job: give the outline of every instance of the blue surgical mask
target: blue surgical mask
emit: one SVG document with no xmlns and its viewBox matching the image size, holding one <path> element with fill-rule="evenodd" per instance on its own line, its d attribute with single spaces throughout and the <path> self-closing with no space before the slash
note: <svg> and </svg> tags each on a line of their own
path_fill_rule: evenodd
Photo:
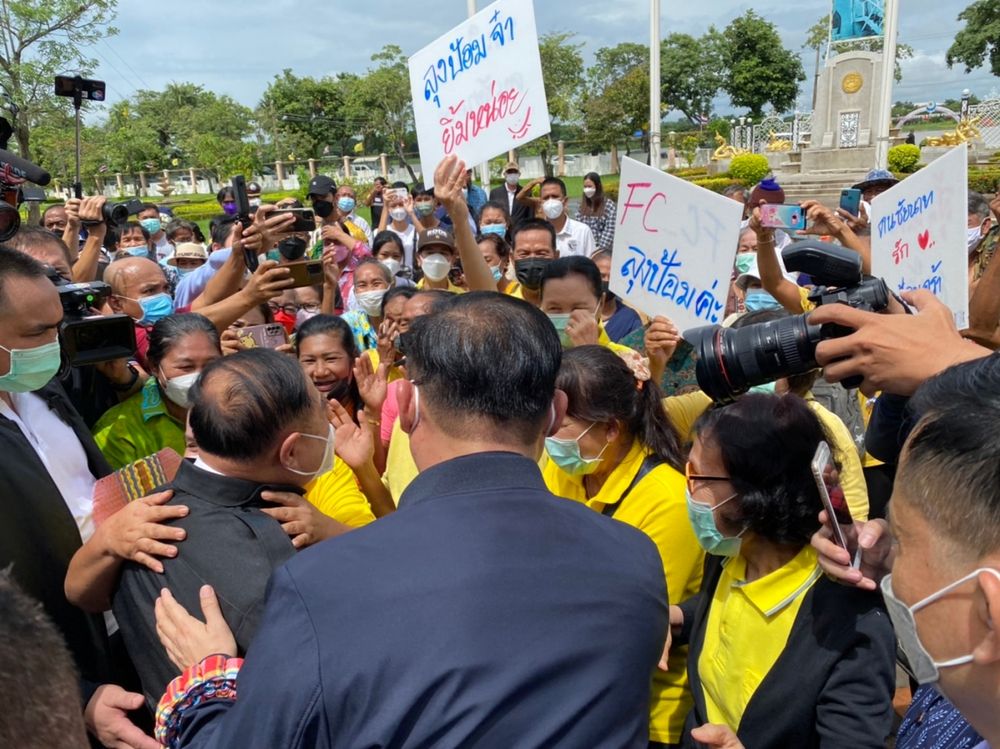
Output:
<svg viewBox="0 0 1000 749">
<path fill-rule="evenodd" d="M 147 257 L 149 254 L 149 249 L 144 245 L 139 245 L 134 247 L 124 248 L 122 251 L 128 255 L 134 257 Z"/>
<path fill-rule="evenodd" d="M 350 213 L 354 210 L 356 203 L 353 198 L 346 197 L 342 197 L 338 199 L 337 205 L 340 210 L 345 213 Z"/>
<path fill-rule="evenodd" d="M 140 299 L 139 298 L 138 302 L 143 312 L 143 316 L 138 322 L 144 325 L 153 325 L 160 320 L 173 314 L 175 310 L 174 301 L 168 293 L 161 293 Z"/>
<path fill-rule="evenodd" d="M 767 394 L 774 395 L 776 391 L 776 381 L 752 386 L 747 392 L 759 394 Z"/>
<path fill-rule="evenodd" d="M 569 348 L 573 347 L 573 343 L 568 334 L 566 328 L 570 320 L 571 315 L 568 313 L 551 313 L 547 315 L 554 326 L 559 336 L 560 342 L 563 348 Z"/>
<path fill-rule="evenodd" d="M 0 347 L 10 354 L 9 373 L 0 376 L 0 391 L 21 393 L 32 392 L 41 388 L 55 376 L 61 365 L 61 348 L 58 338 L 52 342 L 28 349 L 24 349 Z"/>
<path fill-rule="evenodd" d="M 161 220 L 158 218 L 148 218 L 140 221 L 140 225 L 151 235 L 157 234 L 161 228 Z"/>
<path fill-rule="evenodd" d="M 545 449 L 550 459 L 561 469 L 570 476 L 577 476 L 590 474 L 596 471 L 610 442 L 606 443 L 598 455 L 593 458 L 583 458 L 580 451 L 579 440 L 593 428 L 597 422 L 594 422 L 575 439 L 569 440 L 552 437 L 545 437 Z"/>
<path fill-rule="evenodd" d="M 488 224 L 480 227 L 480 233 L 484 235 L 495 234 L 495 235 L 504 236 L 507 230 L 505 224 Z"/>
<path fill-rule="evenodd" d="M 756 253 L 750 252 L 742 252 L 736 254 L 735 267 L 739 274 L 744 274 L 749 272 L 753 265 L 756 258 Z"/>
<path fill-rule="evenodd" d="M 753 312 L 766 309 L 781 309 L 782 305 L 772 295 L 761 289 L 752 289 L 747 292 L 744 303 L 747 310 Z"/>
<path fill-rule="evenodd" d="M 491 271 L 494 281 L 499 282 L 503 277 L 503 272 L 500 266 L 490 266 Z"/>
<path fill-rule="evenodd" d="M 718 529 L 714 517 L 714 511 L 739 495 L 734 494 L 713 507 L 695 500 L 687 489 L 686 498 L 689 518 L 698 541 L 705 552 L 718 556 L 729 557 L 735 557 L 739 552 L 742 541 L 741 537 L 742 533 L 734 537 L 724 537 Z"/>
</svg>

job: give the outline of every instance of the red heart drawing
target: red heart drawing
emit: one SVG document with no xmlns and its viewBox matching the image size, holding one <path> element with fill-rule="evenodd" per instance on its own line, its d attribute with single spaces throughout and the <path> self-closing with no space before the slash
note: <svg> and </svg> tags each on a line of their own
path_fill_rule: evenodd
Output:
<svg viewBox="0 0 1000 749">
<path fill-rule="evenodd" d="M 930 240 L 929 234 L 929 230 L 925 230 L 925 231 L 917 236 L 917 240 L 919 245 L 922 250 L 926 250 L 929 244 Z"/>
</svg>

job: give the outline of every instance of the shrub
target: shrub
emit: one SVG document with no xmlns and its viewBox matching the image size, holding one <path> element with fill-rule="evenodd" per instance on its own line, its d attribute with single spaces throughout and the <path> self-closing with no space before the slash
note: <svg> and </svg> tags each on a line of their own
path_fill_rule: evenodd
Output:
<svg viewBox="0 0 1000 749">
<path fill-rule="evenodd" d="M 763 155 L 747 153 L 734 156 L 731 161 L 728 173 L 730 177 L 740 181 L 747 186 L 756 184 L 766 177 L 771 171 L 767 158 Z"/>
<path fill-rule="evenodd" d="M 717 193 L 721 193 L 726 188 L 732 185 L 746 186 L 747 183 L 739 179 L 735 179 L 730 177 L 714 177 L 716 178 L 699 179 L 689 180 L 694 184 L 705 188 Z"/>
<path fill-rule="evenodd" d="M 916 170 L 916 167 L 920 159 L 920 148 L 912 144 L 900 144 L 889 149 L 887 158 L 888 162 L 888 167 L 892 172 L 910 173 Z"/>
<path fill-rule="evenodd" d="M 970 169 L 968 175 L 968 186 L 970 190 L 986 194 L 995 193 L 1000 189 L 1000 169 L 993 169 L 979 170 Z"/>
</svg>

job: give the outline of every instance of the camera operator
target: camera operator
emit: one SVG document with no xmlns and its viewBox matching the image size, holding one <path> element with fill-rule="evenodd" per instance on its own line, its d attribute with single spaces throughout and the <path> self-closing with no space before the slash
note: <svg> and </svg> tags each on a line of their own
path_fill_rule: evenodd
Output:
<svg viewBox="0 0 1000 749">
<path fill-rule="evenodd" d="M 62 383 L 72 403 L 90 428 L 104 412 L 138 391 L 147 378 L 126 357 L 84 366 L 75 366 L 68 369 L 62 378 Z M 9 246 L 26 254 L 55 270 L 64 281 L 71 282 L 67 262 L 68 250 L 60 238 L 41 228 L 22 226 L 12 239 Z"/>
<path fill-rule="evenodd" d="M 63 584 L 70 558 L 93 533 L 92 498 L 95 481 L 110 470 L 55 376 L 62 362 L 57 330 L 64 315 L 58 292 L 40 263 L 20 252 L 0 246 L 0 568 L 10 568 L 12 577 L 28 594 L 38 600 L 63 634 L 81 676 L 87 727 L 104 745 L 156 749 L 157 745 L 130 722 L 126 713 L 142 705 L 142 696 L 126 691 L 115 682 L 114 650 L 102 615 L 87 615 L 66 601 Z"/>
<path fill-rule="evenodd" d="M 107 200 L 102 196 L 79 199 L 73 198 L 66 202 L 67 228 L 63 238 L 66 243 L 66 236 L 71 230 L 78 234 L 81 226 L 86 227 L 88 234 L 84 244 L 73 264 L 73 281 L 85 283 L 98 279 L 98 266 L 103 257 L 102 248 L 108 232 L 108 228 L 103 216 L 103 209 Z"/>
</svg>

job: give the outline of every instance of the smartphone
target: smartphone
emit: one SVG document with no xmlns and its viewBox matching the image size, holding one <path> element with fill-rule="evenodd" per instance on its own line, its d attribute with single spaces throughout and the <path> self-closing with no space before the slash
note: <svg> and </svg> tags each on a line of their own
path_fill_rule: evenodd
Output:
<svg viewBox="0 0 1000 749">
<path fill-rule="evenodd" d="M 845 550 L 849 550 L 842 526 L 850 526 L 854 524 L 843 490 L 839 484 L 831 481 L 836 471 L 832 458 L 830 447 L 825 441 L 820 441 L 811 464 L 811 468 L 822 503 L 831 521 L 831 525 L 835 542 Z"/>
<path fill-rule="evenodd" d="M 760 207 L 761 224 L 766 227 L 796 230 L 802 230 L 806 228 L 805 212 L 797 205 L 771 204 L 765 204 Z"/>
<path fill-rule="evenodd" d="M 275 210 L 272 215 L 277 216 L 288 214 L 295 216 L 294 222 L 287 231 L 294 232 L 311 232 L 315 230 L 316 226 L 314 212 L 311 208 L 287 208 Z"/>
<path fill-rule="evenodd" d="M 246 348 L 260 347 L 273 349 L 288 343 L 287 333 L 282 325 L 272 323 L 245 327 L 239 331 L 239 343 Z"/>
<path fill-rule="evenodd" d="M 853 216 L 859 216 L 862 193 L 859 189 L 851 188 L 846 188 L 841 191 L 840 201 L 839 208 Z"/>
<path fill-rule="evenodd" d="M 232 177 L 232 187 L 237 208 L 236 218 L 245 230 L 251 225 L 251 208 L 247 194 L 245 177 L 241 175 Z M 259 266 L 258 256 L 249 248 L 243 249 L 246 266 L 251 272 L 255 272 Z"/>
<path fill-rule="evenodd" d="M 404 187 L 400 188 L 390 188 L 387 195 L 396 197 L 401 200 L 405 201 L 405 200 L 409 194 L 408 190 Z"/>
<path fill-rule="evenodd" d="M 320 285 L 324 282 L 323 262 L 319 260 L 301 260 L 282 264 L 278 267 L 288 268 L 295 283 L 291 288 Z"/>
</svg>

